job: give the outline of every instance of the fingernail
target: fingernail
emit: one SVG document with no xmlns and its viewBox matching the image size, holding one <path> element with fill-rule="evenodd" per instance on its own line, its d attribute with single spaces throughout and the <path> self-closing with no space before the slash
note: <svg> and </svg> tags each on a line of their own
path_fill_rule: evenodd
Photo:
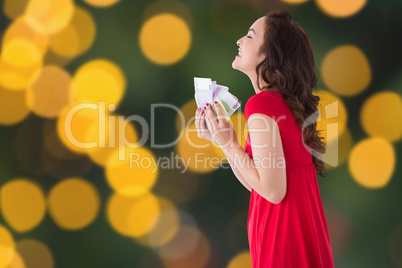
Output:
<svg viewBox="0 0 402 268">
<path fill-rule="evenodd" d="M 217 101 L 213 102 L 216 104 L 217 104 Z"/>
<path fill-rule="evenodd" d="M 208 106 L 209 106 L 209 103 L 205 104 Z"/>
</svg>

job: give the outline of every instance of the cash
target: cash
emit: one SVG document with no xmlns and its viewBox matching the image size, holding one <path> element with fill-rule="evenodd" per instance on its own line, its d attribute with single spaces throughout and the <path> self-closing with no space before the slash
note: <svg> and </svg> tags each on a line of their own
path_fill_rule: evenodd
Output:
<svg viewBox="0 0 402 268">
<path fill-rule="evenodd" d="M 241 106 L 237 99 L 234 95 L 229 92 L 229 88 L 225 86 L 217 84 L 216 81 L 213 81 L 209 78 L 204 78 L 194 77 L 195 94 L 195 98 L 198 108 L 204 108 L 208 102 L 213 109 L 213 113 L 217 119 L 217 114 L 215 109 L 215 105 L 211 105 L 216 101 L 221 105 L 222 111 L 225 118 L 228 122 L 230 120 L 230 116 Z"/>
</svg>

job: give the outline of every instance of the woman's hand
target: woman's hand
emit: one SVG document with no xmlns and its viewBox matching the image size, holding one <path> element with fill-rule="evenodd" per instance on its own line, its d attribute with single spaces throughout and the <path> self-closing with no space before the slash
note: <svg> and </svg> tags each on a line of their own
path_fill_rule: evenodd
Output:
<svg viewBox="0 0 402 268">
<path fill-rule="evenodd" d="M 216 102 L 214 102 L 215 108 L 218 117 L 217 121 L 214 116 L 211 105 L 207 104 L 206 111 L 206 117 L 205 115 L 207 125 L 209 130 L 210 130 L 211 140 L 216 143 L 220 146 L 222 150 L 228 147 L 230 147 L 238 143 L 236 136 L 236 133 L 231 124 L 227 122 L 223 114 L 221 105 Z"/>
<path fill-rule="evenodd" d="M 195 123 L 197 130 L 198 137 L 206 140 L 211 141 L 211 133 L 209 129 L 205 127 L 205 121 L 206 115 L 205 111 L 201 108 L 197 108 L 196 113 L 195 119 Z"/>
</svg>

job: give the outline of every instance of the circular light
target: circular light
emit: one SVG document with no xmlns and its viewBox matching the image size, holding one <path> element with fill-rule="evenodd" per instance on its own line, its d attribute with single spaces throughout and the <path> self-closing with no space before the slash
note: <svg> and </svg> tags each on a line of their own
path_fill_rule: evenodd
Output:
<svg viewBox="0 0 402 268">
<path fill-rule="evenodd" d="M 390 142 L 394 142 L 401 139 L 402 135 L 402 99 L 400 95 L 394 92 L 389 91 L 385 92 L 379 92 L 367 99 L 363 105 L 360 115 L 362 125 L 367 134 L 371 136 L 378 136 L 384 138 Z"/>
<path fill-rule="evenodd" d="M 62 181 L 52 188 L 49 194 L 48 200 L 49 206 L 49 212 L 53 219 L 61 228 L 69 230 L 76 230 L 84 228 L 92 222 L 98 214 L 100 206 L 100 197 L 95 187 L 90 183 L 80 178 L 70 178 Z"/>
<path fill-rule="evenodd" d="M 168 65 L 176 63 L 184 57 L 189 50 L 191 42 L 191 32 L 184 20 L 173 14 L 163 13 L 162 14 L 156 15 L 147 20 L 142 27 L 139 35 L 140 47 L 145 56 L 153 63 L 163 65 Z"/>
<path fill-rule="evenodd" d="M 364 54 L 358 47 L 351 45 L 343 45 L 332 50 L 325 56 L 321 67 L 323 80 L 328 87 L 330 89 L 337 94 L 344 96 L 354 96 L 360 93 L 368 87 L 371 82 L 372 76 L 370 64 L 367 58 Z"/>
<path fill-rule="evenodd" d="M 395 168 L 395 152 L 393 146 L 385 140 L 378 137 L 368 138 L 355 145 L 350 154 L 349 159 L 349 169 L 352 176 L 360 185 L 369 188 L 380 188 L 385 186 L 391 178 Z"/>
</svg>

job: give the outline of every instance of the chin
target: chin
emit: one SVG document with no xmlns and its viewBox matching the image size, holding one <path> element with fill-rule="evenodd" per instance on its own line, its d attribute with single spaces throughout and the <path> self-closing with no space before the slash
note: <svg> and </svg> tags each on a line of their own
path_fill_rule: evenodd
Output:
<svg viewBox="0 0 402 268">
<path fill-rule="evenodd" d="M 233 64 L 232 63 L 232 68 L 241 72 L 244 73 L 241 69 L 241 67 L 240 69 L 237 65 Z"/>
<path fill-rule="evenodd" d="M 239 69 L 236 63 L 235 62 L 234 60 L 232 63 L 232 68 L 236 70 L 240 70 Z"/>
</svg>

